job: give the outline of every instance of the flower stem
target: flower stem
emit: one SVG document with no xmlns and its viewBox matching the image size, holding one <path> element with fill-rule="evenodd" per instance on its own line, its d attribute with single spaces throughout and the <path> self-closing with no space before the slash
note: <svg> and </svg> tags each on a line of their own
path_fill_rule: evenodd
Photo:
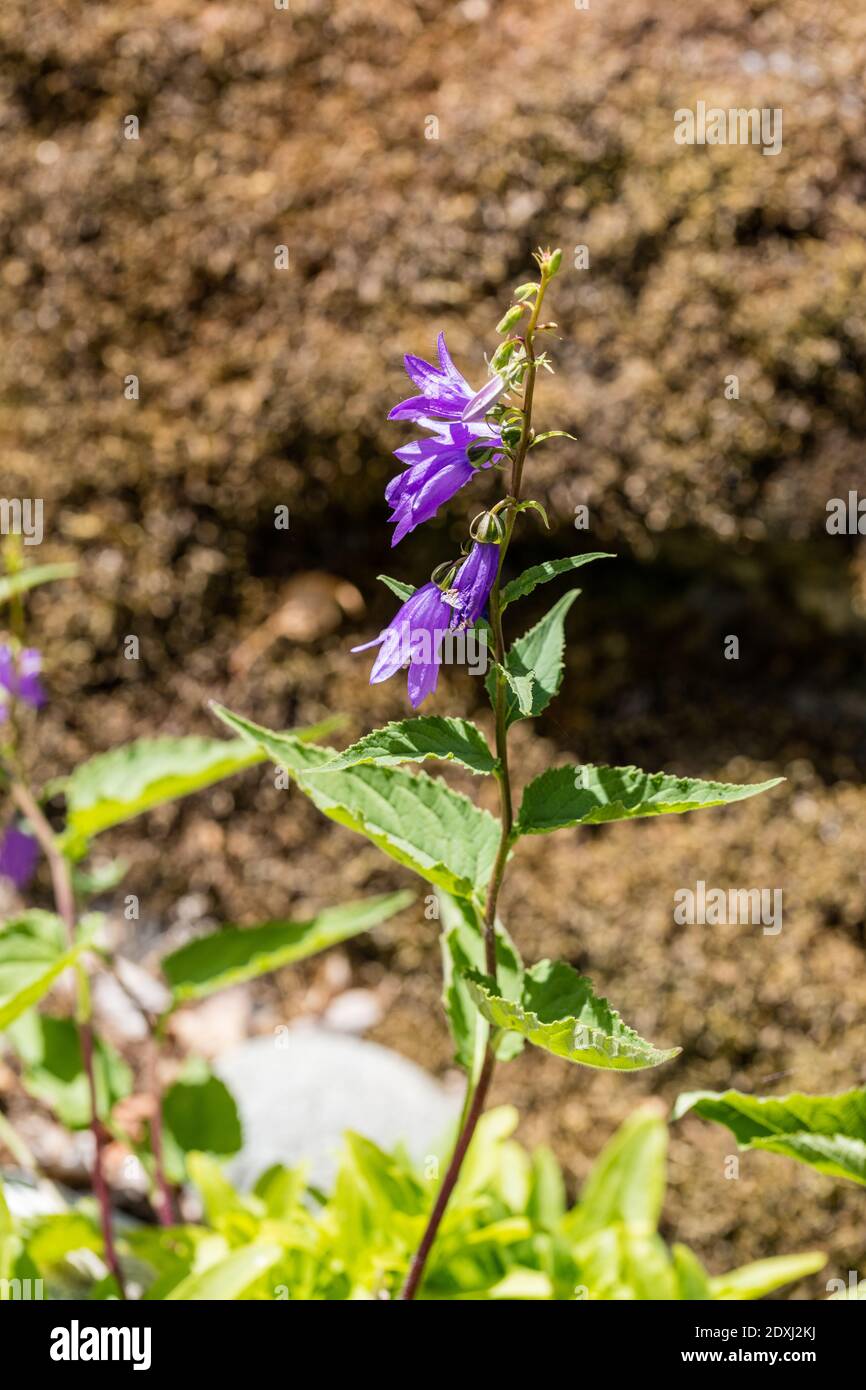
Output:
<svg viewBox="0 0 866 1390">
<path fill-rule="evenodd" d="M 500 545 L 499 563 L 489 602 L 496 663 L 495 737 L 498 766 L 496 774 L 500 792 L 500 841 L 487 892 L 484 915 L 485 972 L 496 982 L 496 910 L 512 840 L 514 814 L 507 742 L 507 687 L 503 672 L 505 649 L 500 592 L 504 563 L 517 515 L 515 504 L 519 501 L 524 462 L 532 438 L 531 417 L 537 367 L 533 339 L 545 290 L 550 279 L 543 271 L 538 293 L 526 331 L 524 341 L 528 365 L 524 385 L 521 437 L 512 464 L 511 494 L 514 501 L 508 510 L 505 535 Z M 473 1075 L 469 1076 L 460 1130 L 451 1159 L 419 1246 L 413 1258 L 400 1298 L 411 1302 L 418 1290 L 430 1252 L 486 1101 L 495 1065 L 495 1054 L 488 1038 L 477 1084 Z"/>
<path fill-rule="evenodd" d="M 92 1185 L 99 1207 L 106 1265 L 116 1281 L 121 1298 L 126 1296 L 121 1268 L 115 1245 L 110 1194 L 104 1171 L 104 1149 L 109 1136 L 99 1117 L 95 1071 L 93 1031 L 90 1018 L 77 1019 L 83 1064 L 87 1079 L 91 1110 L 91 1128 L 94 1144 L 94 1156 L 92 1170 Z M 35 798 L 23 782 L 15 780 L 10 788 L 13 800 L 29 823 L 48 861 L 57 912 L 65 924 L 70 944 L 74 944 L 76 931 L 76 908 L 69 865 L 58 845 L 53 832 Z"/>
</svg>

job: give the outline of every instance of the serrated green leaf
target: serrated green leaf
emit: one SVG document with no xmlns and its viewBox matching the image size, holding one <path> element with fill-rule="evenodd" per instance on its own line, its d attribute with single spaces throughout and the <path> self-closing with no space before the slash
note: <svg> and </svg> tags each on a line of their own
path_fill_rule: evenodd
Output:
<svg viewBox="0 0 866 1390">
<path fill-rule="evenodd" d="M 377 579 L 384 584 L 404 603 L 415 591 L 416 586 L 395 579 L 386 575 L 382 574 L 377 576 Z"/>
<path fill-rule="evenodd" d="M 770 1258 L 746 1265 L 709 1280 L 712 1299 L 720 1300 L 754 1300 L 762 1297 L 785 1284 L 799 1281 L 822 1269 L 827 1264 L 827 1256 L 822 1252 L 813 1251 Z"/>
<path fill-rule="evenodd" d="M 0 930 L 0 1029 L 4 1029 L 45 995 L 63 972 L 77 961 L 85 946 L 81 941 L 71 948 L 65 948 L 65 933 L 60 919 L 49 913 L 32 910 L 6 922 Z"/>
<path fill-rule="evenodd" d="M 463 719 L 438 716 L 421 716 L 416 718 L 391 723 L 365 736 L 315 773 L 316 777 L 363 764 L 392 766 L 407 762 L 421 762 L 428 758 L 456 761 L 473 772 L 481 774 L 494 772 L 498 761 L 490 750 L 482 732 L 472 722 Z"/>
<path fill-rule="evenodd" d="M 276 1264 L 283 1254 L 282 1248 L 276 1244 L 261 1242 L 240 1248 L 203 1271 L 190 1274 L 166 1294 L 166 1301 L 232 1301 L 238 1299 L 246 1289 Z"/>
<path fill-rule="evenodd" d="M 565 557 L 543 562 L 526 570 L 519 576 L 507 584 L 502 591 L 501 604 L 503 608 L 512 602 L 531 593 L 538 586 L 548 582 L 561 574 L 578 568 L 587 563 L 602 558 L 616 558 L 610 553 L 594 552 L 570 557 Z"/>
<path fill-rule="evenodd" d="M 541 620 L 523 636 L 515 640 L 506 656 L 504 664 L 511 678 L 526 683 L 520 687 L 531 692 L 531 708 L 525 713 L 521 711 L 520 702 L 512 687 L 506 693 L 506 721 L 509 726 L 518 719 L 537 715 L 543 711 L 558 692 L 563 672 L 564 624 L 567 613 L 581 591 L 573 589 L 561 597 Z M 486 689 L 495 708 L 497 671 L 493 666 L 486 678 Z"/>
<path fill-rule="evenodd" d="M 441 780 L 388 767 L 361 766 L 313 778 L 308 775 L 334 759 L 333 750 L 305 744 L 290 735 L 275 733 L 213 704 L 214 713 L 230 727 L 265 750 L 278 766 L 284 767 L 323 814 L 371 840 L 393 859 L 420 874 L 424 879 L 459 896 L 480 896 L 489 878 L 498 849 L 499 826 L 492 816 L 474 805 L 468 798 L 448 788 Z"/>
<path fill-rule="evenodd" d="M 471 1073 L 476 1054 L 476 1038 L 479 1021 L 478 1009 L 463 977 L 468 969 L 483 971 L 485 963 L 484 931 L 482 915 L 476 905 L 467 899 L 455 899 L 441 889 L 436 892 L 440 910 L 441 932 L 440 940 L 443 964 L 443 1002 L 455 1046 L 455 1062 Z M 503 925 L 497 920 L 496 931 L 498 985 L 506 999 L 519 999 L 522 986 L 523 966 L 519 953 Z M 501 1034 L 494 1044 L 495 1054 L 500 1061 L 507 1061 L 523 1050 L 524 1040 L 515 1032 Z"/>
<path fill-rule="evenodd" d="M 619 820 L 696 810 L 729 804 L 757 795 L 779 784 L 784 779 L 776 778 L 757 784 L 733 784 L 679 777 L 665 773 L 648 774 L 635 767 L 613 767 L 578 765 L 551 769 L 536 778 L 526 787 L 515 827 L 517 834 L 540 834 L 584 824 L 599 824 Z"/>
<path fill-rule="evenodd" d="M 595 996 L 590 980 L 580 976 L 566 963 L 543 960 L 525 972 L 520 1002 L 516 1003 L 501 996 L 488 977 L 476 971 L 465 971 L 464 977 L 479 1010 L 493 1027 L 517 1032 L 535 1045 L 573 1062 L 603 1069 L 634 1070 L 658 1065 L 676 1056 L 681 1049 L 658 1050 L 625 1025 L 605 999 Z"/>
<path fill-rule="evenodd" d="M 88 1080 L 84 1068 L 78 1027 L 72 1020 L 50 1017 L 31 1010 L 18 1019 L 9 1029 L 10 1040 L 23 1063 L 22 1081 L 28 1092 L 51 1108 L 66 1127 L 73 1130 L 87 1128 L 91 1122 L 91 1101 Z M 123 1059 L 109 1044 L 96 1037 L 94 1041 L 94 1070 L 97 1094 L 98 1113 L 104 1118 L 116 1102 L 131 1093 L 133 1086 L 132 1072 Z"/>
<path fill-rule="evenodd" d="M 413 899 L 411 892 L 400 892 L 371 898 L 324 911 L 306 922 L 273 922 L 251 927 L 227 926 L 214 933 L 195 939 L 164 958 L 160 964 L 176 1001 L 199 998 L 243 981 L 260 976 L 317 953 L 383 922 L 407 906 Z"/>
<path fill-rule="evenodd" d="M 719 1122 L 732 1131 L 741 1150 L 758 1149 L 791 1157 L 830 1176 L 844 1178 L 866 1186 L 866 1087 L 834 1095 L 816 1096 L 794 1093 L 778 1098 L 761 1098 L 737 1091 L 685 1093 L 679 1096 L 674 1109 L 674 1120 L 693 1109 L 704 1118 Z"/>
<path fill-rule="evenodd" d="M 78 566 L 74 563 L 57 563 L 31 567 L 21 570 L 14 574 L 0 577 L 0 604 L 7 602 L 13 597 L 36 586 L 55 581 L 75 577 Z"/>
</svg>

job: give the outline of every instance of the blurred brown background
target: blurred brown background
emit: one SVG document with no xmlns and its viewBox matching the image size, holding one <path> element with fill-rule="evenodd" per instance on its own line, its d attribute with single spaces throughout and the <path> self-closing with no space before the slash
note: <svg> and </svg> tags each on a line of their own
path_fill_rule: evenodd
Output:
<svg viewBox="0 0 866 1390">
<path fill-rule="evenodd" d="M 578 434 L 534 453 L 529 485 L 551 510 L 552 534 L 526 524 L 513 551 L 514 567 L 584 548 L 618 552 L 582 575 L 563 694 L 532 735 L 521 725 L 514 738 L 520 780 L 568 756 L 742 780 L 784 773 L 778 791 L 730 810 L 525 841 L 504 893 L 505 916 L 527 959 L 559 953 L 585 971 L 647 1038 L 685 1048 L 676 1064 L 638 1078 L 589 1073 L 533 1051 L 500 1072 L 495 1097 L 520 1104 L 526 1141 L 550 1139 L 574 1181 L 640 1096 L 730 1084 L 765 1093 L 840 1089 L 866 1081 L 866 861 L 864 857 L 866 542 L 825 532 L 827 499 L 865 490 L 866 14 L 859 0 L 659 7 L 648 0 L 461 3 L 292 0 L 286 12 L 266 0 L 55 5 L 7 0 L 2 16 L 2 494 L 45 498 L 46 538 L 37 559 L 80 558 L 81 582 L 41 590 L 30 603 L 33 637 L 45 648 L 51 697 L 33 759 L 43 777 L 138 733 L 214 731 L 204 704 L 213 696 L 267 724 L 286 726 L 345 710 L 347 739 L 406 710 L 402 681 L 370 690 L 367 658 L 348 655 L 394 608 L 375 573 L 425 578 L 491 487 L 487 479 L 392 555 L 382 491 L 408 430 L 384 418 L 405 392 L 401 353 L 431 354 L 438 329 L 475 386 L 510 286 L 528 278 L 534 245 L 562 245 L 565 265 L 554 291 L 557 375 L 541 382 L 539 423 Z M 198 797 L 105 842 L 133 863 L 122 889 L 143 902 L 132 950 L 140 957 L 202 922 L 290 916 L 408 878 L 262 772 Z M 714 1272 L 745 1259 L 819 1245 L 832 1262 L 801 1294 L 864 1264 L 863 1195 L 769 1155 L 743 1157 L 739 1182 L 723 1179 L 729 1136 L 690 1118 L 674 1130 L 666 1232 L 693 1245 Z M 380 1019 L 369 1034 L 445 1075 L 449 1062 L 435 929 L 418 908 L 335 956 L 282 976 L 220 1018 L 221 1036 L 311 1014 L 346 985 L 372 992 Z M 774 938 L 753 927 L 674 927 L 673 892 L 701 879 L 714 886 L 783 888 L 784 930 Z M 783 108 L 783 151 L 773 159 L 754 146 L 679 147 L 672 113 L 697 104 Z M 473 712 L 489 728 L 480 683 L 449 672 L 429 710 Z M 237 648 L 280 610 L 256 661 L 238 669 Z M 141 661 L 123 660 L 124 635 L 140 636 Z M 740 661 L 723 659 L 725 635 L 739 635 Z M 590 507 L 590 531 L 572 529 L 577 504 Z M 542 611 L 550 590 L 522 607 L 527 623 Z M 288 534 L 272 525 L 278 504 L 292 510 Z M 139 117 L 139 140 L 123 139 L 125 116 Z M 588 247 L 589 269 L 573 269 L 574 247 Z M 740 400 L 724 399 L 728 375 L 739 376 Z M 123 396 L 128 374 L 140 380 L 138 401 Z"/>
</svg>

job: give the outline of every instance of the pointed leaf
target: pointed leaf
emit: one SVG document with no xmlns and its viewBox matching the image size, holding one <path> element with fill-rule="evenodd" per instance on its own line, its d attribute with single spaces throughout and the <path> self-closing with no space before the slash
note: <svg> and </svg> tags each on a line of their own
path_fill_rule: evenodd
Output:
<svg viewBox="0 0 866 1390">
<path fill-rule="evenodd" d="M 823 1252 L 813 1251 L 765 1259 L 738 1268 L 710 1280 L 711 1297 L 717 1300 L 751 1300 L 760 1298 L 785 1284 L 799 1281 L 822 1269 L 827 1264 L 827 1257 Z"/>
<path fill-rule="evenodd" d="M 403 602 L 411 596 L 415 591 L 416 586 L 400 581 L 383 574 L 377 576 L 378 580 L 383 583 Z"/>
<path fill-rule="evenodd" d="M 31 911 L 7 922 L 0 929 L 0 1029 L 5 1029 L 17 1018 L 41 999 L 65 970 L 76 962 L 85 945 L 81 941 L 72 948 L 65 948 L 63 923 L 51 913 Z"/>
<path fill-rule="evenodd" d="M 695 1254 L 686 1246 L 676 1243 L 672 1249 L 674 1267 L 678 1285 L 679 1299 L 689 1301 L 712 1300 L 713 1294 L 708 1275 Z"/>
<path fill-rule="evenodd" d="M 543 960 L 525 972 L 521 1001 L 515 1003 L 501 996 L 489 978 L 476 971 L 467 971 L 464 976 L 477 1006 L 493 1027 L 517 1032 L 534 1044 L 570 1061 L 603 1069 L 634 1070 L 658 1065 L 676 1056 L 681 1049 L 660 1050 L 643 1040 L 621 1020 L 605 999 L 595 996 L 590 980 L 580 976 L 567 964 Z"/>
<path fill-rule="evenodd" d="M 584 824 L 598 824 L 618 820 L 683 812 L 733 803 L 761 793 L 785 780 L 778 777 L 758 784 L 732 784 L 689 778 L 681 778 L 665 773 L 648 774 L 635 767 L 614 767 L 578 765 L 551 769 L 531 781 L 525 790 L 516 825 L 517 834 L 540 834 Z"/>
<path fill-rule="evenodd" d="M 374 897 L 328 910 L 305 922 L 273 922 L 247 928 L 228 926 L 214 933 L 193 940 L 162 959 L 162 970 L 177 1002 L 203 997 L 221 989 L 270 972 L 314 954 L 369 929 L 392 916 L 413 901 L 413 895 L 407 891 Z"/>
<path fill-rule="evenodd" d="M 561 574 L 578 568 L 585 564 L 600 558 L 616 558 L 610 553 L 594 552 L 580 555 L 545 561 L 538 565 L 530 567 L 515 579 L 509 582 L 502 591 L 501 602 L 503 608 L 508 604 L 531 593 L 537 586 L 548 582 Z"/>
<path fill-rule="evenodd" d="M 308 775 L 334 759 L 333 750 L 305 744 L 290 735 L 274 733 L 214 704 L 214 711 L 228 726 L 262 747 L 277 765 L 286 768 L 301 789 L 326 816 L 368 838 L 390 856 L 430 882 L 460 896 L 480 896 L 490 876 L 498 848 L 499 828 L 493 817 L 437 779 L 389 767 L 361 766 L 313 778 Z"/>
<path fill-rule="evenodd" d="M 77 572 L 77 565 L 73 562 L 41 565 L 23 569 L 14 574 L 0 577 L 0 604 L 5 603 L 14 596 L 41 584 L 74 577 Z"/>
<path fill-rule="evenodd" d="M 421 762 L 428 758 L 456 761 L 475 773 L 492 773 L 497 766 L 497 760 L 490 750 L 482 732 L 472 722 L 462 719 L 437 716 L 424 716 L 391 723 L 365 736 L 320 769 L 321 776 L 362 764 L 390 766 L 406 762 Z"/>
<path fill-rule="evenodd" d="M 531 691 L 531 708 L 524 714 L 513 688 L 507 692 L 506 717 L 508 726 L 522 717 L 535 716 L 544 710 L 558 691 L 563 675 L 564 624 L 567 613 L 581 591 L 573 589 L 561 597 L 541 620 L 523 636 L 515 640 L 505 657 L 505 665 L 510 677 L 525 680 L 531 678 L 531 685 L 521 687 Z M 486 687 L 494 708 L 496 700 L 496 667 L 487 674 Z"/>
<path fill-rule="evenodd" d="M 482 914 L 472 901 L 452 897 L 440 889 L 437 893 L 442 929 L 440 940 L 443 962 L 443 1002 L 456 1049 L 454 1060 L 468 1072 L 472 1071 L 475 1055 L 479 1012 L 464 978 L 466 970 L 483 971 L 485 962 L 484 932 Z M 497 981 L 503 995 L 512 1001 L 520 998 L 523 968 L 519 954 L 503 925 L 497 921 Z M 505 1033 L 495 1043 L 497 1059 L 505 1062 L 523 1050 L 524 1040 L 515 1033 Z"/>
<path fill-rule="evenodd" d="M 794 1093 L 778 1098 L 761 1098 L 733 1090 L 722 1092 L 693 1092 L 680 1095 L 673 1111 L 676 1120 L 692 1109 L 704 1118 L 724 1124 L 734 1135 L 741 1150 L 760 1149 L 794 1158 L 830 1176 L 844 1178 L 866 1186 L 866 1087 L 834 1095 L 816 1096 Z"/>
</svg>

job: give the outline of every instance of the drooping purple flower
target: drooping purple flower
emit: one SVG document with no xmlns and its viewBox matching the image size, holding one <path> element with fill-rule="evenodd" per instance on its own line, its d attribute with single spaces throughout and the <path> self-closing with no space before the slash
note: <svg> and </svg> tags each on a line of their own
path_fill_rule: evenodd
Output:
<svg viewBox="0 0 866 1390">
<path fill-rule="evenodd" d="M 459 626 L 470 626 L 479 619 L 484 612 L 496 575 L 499 563 L 499 545 L 475 542 L 469 555 L 461 567 L 451 588 L 446 592 L 446 601 L 450 602 L 459 616 Z"/>
<path fill-rule="evenodd" d="M 436 688 L 444 640 L 449 631 L 465 628 L 475 622 L 484 611 L 498 566 L 498 549 L 496 545 L 475 543 L 469 556 L 457 570 L 448 589 L 443 591 L 437 583 L 431 581 L 417 589 L 402 605 L 392 621 L 375 639 L 352 649 L 357 652 L 381 646 L 370 675 L 370 684 L 385 681 L 408 664 L 408 695 L 414 709 Z"/>
<path fill-rule="evenodd" d="M 0 875 L 10 880 L 19 891 L 27 886 L 34 874 L 40 851 L 36 839 L 15 825 L 7 827 L 0 840 Z"/>
<path fill-rule="evenodd" d="M 439 368 L 411 354 L 404 356 L 404 364 L 408 375 L 421 394 L 411 397 L 395 406 L 389 414 L 389 419 L 404 419 L 416 422 L 429 429 L 435 419 L 460 422 L 482 415 L 504 389 L 504 382 L 497 377 L 498 388 L 490 400 L 478 410 L 478 400 L 489 395 L 492 383 L 488 383 L 480 392 L 475 393 L 454 365 L 446 347 L 444 333 L 440 333 L 438 339 Z M 463 415 L 467 408 L 475 412 L 469 416 Z"/>
<path fill-rule="evenodd" d="M 35 649 L 22 649 L 17 658 L 8 644 L 0 644 L 0 689 L 13 699 L 19 699 L 34 708 L 38 708 L 45 703 L 45 695 L 39 676 L 41 665 L 41 654 Z M 0 692 L 0 722 L 6 718 L 8 701 L 4 700 Z"/>
<path fill-rule="evenodd" d="M 470 480 L 479 467 L 488 467 L 502 457 L 501 451 L 494 452 L 483 464 L 470 461 L 470 449 L 483 449 L 486 444 L 495 449 L 499 436 L 487 426 L 468 426 L 450 423 L 438 429 L 436 435 L 416 440 L 394 451 L 397 458 L 406 465 L 405 470 L 390 481 L 385 492 L 385 499 L 393 509 L 390 521 L 396 523 L 391 545 L 395 545 L 419 525 L 428 520 Z"/>
</svg>

